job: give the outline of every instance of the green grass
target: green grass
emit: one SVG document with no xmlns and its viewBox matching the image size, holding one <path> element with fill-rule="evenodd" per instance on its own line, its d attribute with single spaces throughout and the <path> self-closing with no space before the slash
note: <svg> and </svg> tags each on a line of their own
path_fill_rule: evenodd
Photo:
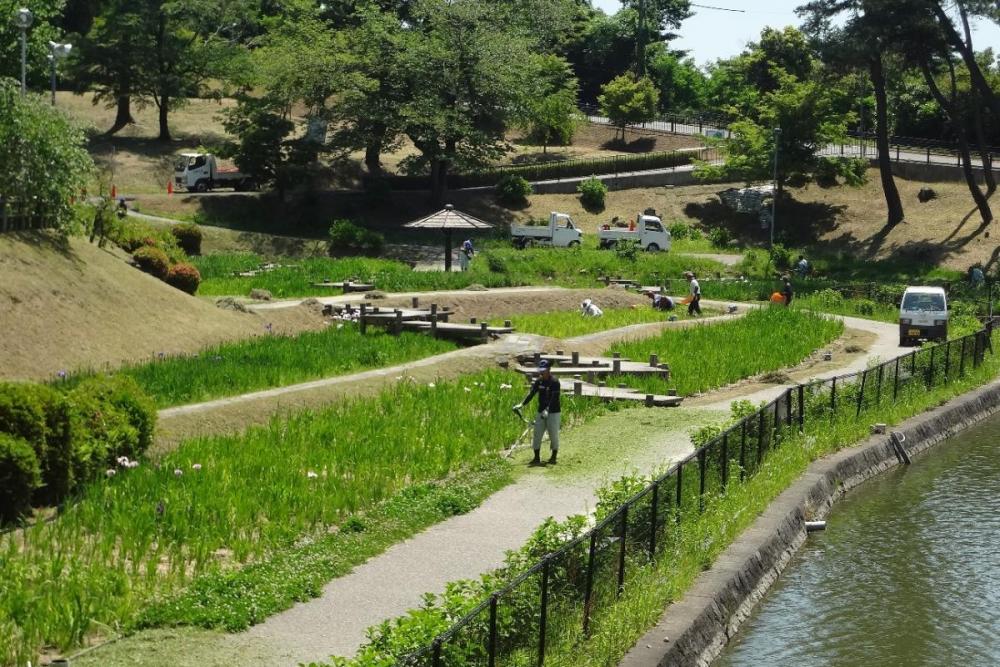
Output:
<svg viewBox="0 0 1000 667">
<path fill-rule="evenodd" d="M 752 310 L 743 317 L 731 322 L 666 331 L 656 337 L 616 344 L 609 351 L 634 360 L 648 359 L 650 354 L 658 354 L 661 361 L 670 364 L 671 376 L 667 383 L 660 379 L 626 378 L 630 386 L 654 393 L 662 393 L 667 386 L 676 388 L 680 395 L 689 395 L 725 385 L 747 377 L 797 364 L 818 348 L 841 335 L 844 327 L 841 321 L 806 311 L 799 311 L 777 306 Z"/>
<path fill-rule="evenodd" d="M 162 407 L 193 403 L 238 394 L 405 362 L 458 349 L 455 344 L 408 331 L 397 337 L 378 330 L 361 336 L 356 325 L 348 322 L 339 329 L 337 323 L 320 332 L 310 332 L 291 337 L 267 335 L 211 347 L 191 356 L 166 357 L 145 363 L 126 366 L 114 372 L 132 378 Z M 88 371 L 58 381 L 73 384 L 88 376 Z"/>
<path fill-rule="evenodd" d="M 496 319 L 510 319 L 518 332 L 532 333 L 557 338 L 568 338 L 638 324 L 658 322 L 667 322 L 669 315 L 676 315 L 678 320 L 690 319 L 685 308 L 680 306 L 668 313 L 655 310 L 645 304 L 634 309 L 630 308 L 605 309 L 603 317 L 597 318 L 585 317 L 577 310 L 567 310 L 517 315 Z M 706 308 L 702 310 L 707 314 L 714 314 L 718 311 Z"/>
<path fill-rule="evenodd" d="M 418 385 L 405 382 L 374 397 L 341 403 L 321 412 L 304 412 L 234 436 L 193 439 L 155 463 L 145 462 L 134 469 L 119 468 L 114 477 L 90 485 L 54 522 L 36 524 L 19 534 L 0 537 L 0 663 L 25 663 L 42 644 L 70 649 L 98 628 L 134 628 L 151 602 L 161 603 L 148 621 L 218 624 L 234 627 L 283 608 L 351 561 L 353 557 L 317 567 L 319 573 L 282 581 L 309 559 L 251 570 L 228 579 L 222 572 L 264 563 L 285 551 L 324 537 L 332 525 L 344 532 L 366 530 L 367 514 L 410 488 L 478 468 L 515 440 L 523 426 L 510 416 L 510 405 L 521 397 L 522 379 L 513 373 L 492 371 L 449 382 Z M 489 474 L 480 489 L 443 498 L 439 509 L 461 511 L 496 485 Z M 567 424 L 600 408 L 598 403 L 566 403 Z M 421 520 L 402 528 L 404 533 L 434 519 L 424 512 Z M 209 609 L 198 600 L 225 600 L 223 607 Z M 169 601 L 193 584 L 191 596 Z M 361 558 L 371 551 L 347 549 Z"/>
<path fill-rule="evenodd" d="M 268 289 L 276 297 L 329 295 L 332 291 L 312 284 L 328 279 L 334 281 L 354 279 L 373 282 L 379 290 L 388 292 L 460 289 L 476 284 L 492 287 L 512 287 L 530 285 L 547 285 L 573 287 L 594 287 L 600 284 L 596 278 L 606 275 L 619 275 L 655 285 L 662 279 L 679 276 L 688 269 L 704 274 L 723 270 L 722 265 L 714 261 L 666 253 L 639 253 L 634 261 L 622 258 L 614 252 L 594 249 L 534 248 L 521 251 L 510 247 L 480 251 L 467 272 L 414 271 L 400 261 L 356 257 L 335 259 L 331 258 L 277 259 L 284 267 L 249 278 L 235 277 L 234 272 L 250 270 L 265 261 L 261 256 L 249 253 L 210 255 L 193 260 L 203 277 L 199 292 L 201 296 L 246 295 L 254 288 Z"/>
</svg>

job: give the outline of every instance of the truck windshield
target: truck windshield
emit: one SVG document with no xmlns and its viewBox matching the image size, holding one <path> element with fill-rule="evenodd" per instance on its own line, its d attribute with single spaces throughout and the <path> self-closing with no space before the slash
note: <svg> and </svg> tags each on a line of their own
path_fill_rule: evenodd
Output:
<svg viewBox="0 0 1000 667">
<path fill-rule="evenodd" d="M 188 164 L 188 168 L 195 169 L 205 165 L 206 161 L 205 156 L 194 156 L 189 159 Z"/>
<path fill-rule="evenodd" d="M 944 297 L 939 294 L 908 293 L 904 297 L 902 308 L 905 311 L 945 311 Z"/>
</svg>

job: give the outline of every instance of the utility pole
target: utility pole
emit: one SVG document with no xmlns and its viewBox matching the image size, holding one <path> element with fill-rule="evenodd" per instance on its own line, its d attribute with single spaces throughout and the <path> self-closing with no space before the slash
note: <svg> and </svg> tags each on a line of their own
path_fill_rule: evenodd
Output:
<svg viewBox="0 0 1000 667">
<path fill-rule="evenodd" d="M 638 78 L 643 78 L 645 71 L 645 15 L 646 7 L 645 0 L 639 0 L 639 9 L 637 43 L 636 54 L 637 52 L 637 74 Z"/>
<path fill-rule="evenodd" d="M 779 147 L 781 135 L 781 127 L 775 127 L 773 132 L 774 136 L 774 155 L 773 184 L 774 192 L 772 200 L 772 218 L 770 228 L 770 248 L 774 248 L 774 234 L 779 191 L 778 184 L 778 167 Z"/>
</svg>

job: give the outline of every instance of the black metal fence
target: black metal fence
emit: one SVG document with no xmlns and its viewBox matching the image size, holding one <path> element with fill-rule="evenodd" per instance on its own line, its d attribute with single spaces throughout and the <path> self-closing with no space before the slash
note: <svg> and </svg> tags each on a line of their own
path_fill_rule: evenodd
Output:
<svg viewBox="0 0 1000 667">
<path fill-rule="evenodd" d="M 787 388 L 775 399 L 745 417 L 677 463 L 597 523 L 591 530 L 551 553 L 499 589 L 423 647 L 397 660 L 398 667 L 501 667 L 545 665 L 546 653 L 553 646 L 570 647 L 601 628 L 609 616 L 608 612 L 633 575 L 669 556 L 684 536 L 684 524 L 722 497 L 732 485 L 740 484 L 757 473 L 772 451 L 808 424 L 829 424 L 843 419 L 855 420 L 865 413 L 962 377 L 982 363 L 987 349 L 992 353 L 992 319 L 979 331 L 959 339 L 920 348 L 908 354 L 854 373 Z"/>
<path fill-rule="evenodd" d="M 708 113 L 677 113 L 665 112 L 659 114 L 651 120 L 640 124 L 631 124 L 626 127 L 630 130 L 656 134 L 667 134 L 700 135 L 718 138 L 730 138 L 731 134 L 726 119 L 720 115 Z M 613 126 L 612 121 L 595 106 L 581 105 L 580 110 L 589 121 L 595 124 Z"/>
</svg>

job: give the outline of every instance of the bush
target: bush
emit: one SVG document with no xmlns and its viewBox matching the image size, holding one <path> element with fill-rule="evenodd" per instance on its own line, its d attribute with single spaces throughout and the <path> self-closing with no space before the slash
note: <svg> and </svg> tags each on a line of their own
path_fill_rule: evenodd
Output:
<svg viewBox="0 0 1000 667">
<path fill-rule="evenodd" d="M 489 251 L 485 251 L 480 255 L 485 258 L 488 269 L 491 273 L 506 274 L 508 270 L 507 264 L 503 257 L 495 253 Z"/>
<path fill-rule="evenodd" d="M 48 386 L 25 383 L 0 385 L 0 433 L 4 433 L 29 443 L 39 464 L 44 485 L 35 499 L 38 503 L 57 503 L 70 492 L 73 484 L 72 453 L 74 433 L 74 426 L 67 402 L 61 393 Z"/>
<path fill-rule="evenodd" d="M 726 229 L 718 227 L 711 230 L 708 235 L 709 240 L 712 244 L 714 246 L 718 248 L 723 248 L 727 247 L 731 239 L 730 235 Z"/>
<path fill-rule="evenodd" d="M 384 235 L 374 232 L 345 219 L 334 220 L 330 228 L 329 233 L 330 240 L 328 248 L 330 256 L 359 255 L 376 256 L 382 253 L 384 245 Z"/>
<path fill-rule="evenodd" d="M 508 174 L 503 177 L 497 185 L 495 189 L 497 197 L 501 203 L 518 205 L 526 203 L 527 199 L 533 192 L 531 184 L 523 177 L 511 174 Z"/>
<path fill-rule="evenodd" d="M 600 210 L 604 208 L 606 196 L 608 189 L 600 180 L 593 176 L 579 183 L 577 190 L 580 194 L 580 200 L 584 207 L 588 209 Z"/>
<path fill-rule="evenodd" d="M 170 263 L 166 254 L 161 250 L 155 247 L 149 246 L 144 246 L 137 249 L 133 254 L 133 260 L 140 270 L 150 274 L 161 280 L 165 280 L 168 274 Z"/>
<path fill-rule="evenodd" d="M 163 251 L 172 262 L 183 261 L 186 257 L 184 252 L 178 244 L 177 238 L 168 230 L 155 228 L 148 224 L 130 219 L 121 220 L 113 216 L 107 236 L 113 242 L 131 254 L 145 246 L 151 246 Z"/>
<path fill-rule="evenodd" d="M 636 261 L 639 252 L 641 248 L 640 241 L 633 239 L 617 239 L 614 249 L 617 256 L 622 260 L 632 262 Z"/>
<path fill-rule="evenodd" d="M 842 306 L 844 302 L 844 298 L 841 293 L 829 288 L 814 293 L 813 298 L 820 307 L 835 310 Z"/>
<path fill-rule="evenodd" d="M 855 302 L 854 307 L 855 310 L 859 315 L 870 316 L 874 315 L 878 308 L 878 305 L 873 301 L 869 299 L 861 299 Z"/>
<path fill-rule="evenodd" d="M 201 281 L 201 277 L 199 271 L 192 265 L 185 263 L 178 263 L 171 267 L 168 272 L 166 278 L 166 282 L 173 287 L 192 295 L 196 293 Z"/>
<path fill-rule="evenodd" d="M 131 378 L 123 377 L 96 376 L 83 381 L 69 393 L 68 399 L 81 428 L 74 449 L 74 463 L 78 471 L 78 479 L 90 479 L 99 474 L 122 455 L 135 460 L 151 445 L 157 411 L 152 402 Z"/>
<path fill-rule="evenodd" d="M 681 240 L 689 237 L 692 230 L 690 226 L 686 223 L 679 221 L 670 225 L 669 232 L 673 240 Z"/>
<path fill-rule="evenodd" d="M 786 270 L 791 267 L 792 257 L 792 251 L 779 244 L 775 244 L 770 250 L 770 258 L 776 269 L 781 270 Z"/>
<path fill-rule="evenodd" d="M 178 245 L 184 252 L 187 256 L 196 256 L 201 254 L 201 246 L 203 238 L 202 232 L 197 224 L 189 223 L 185 223 L 171 227 L 170 232 L 176 240 Z"/>
<path fill-rule="evenodd" d="M 31 445 L 22 439 L 6 434 L 0 433 L 0 524 L 13 521 L 30 512 L 32 495 L 41 483 L 41 474 L 39 464 Z"/>
</svg>

